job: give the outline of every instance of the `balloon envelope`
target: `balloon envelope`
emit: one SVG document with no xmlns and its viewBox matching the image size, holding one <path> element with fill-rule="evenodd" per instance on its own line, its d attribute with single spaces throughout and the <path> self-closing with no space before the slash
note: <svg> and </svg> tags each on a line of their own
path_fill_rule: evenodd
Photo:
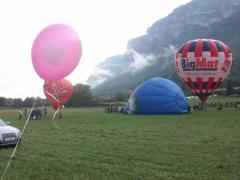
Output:
<svg viewBox="0 0 240 180">
<path fill-rule="evenodd" d="M 61 107 L 68 101 L 71 96 L 73 92 L 73 87 L 69 80 L 63 79 L 61 80 L 57 80 L 59 81 L 53 82 L 45 81 L 44 86 L 44 93 L 47 98 L 48 102 L 51 104 L 54 109 L 57 109 Z"/>
<path fill-rule="evenodd" d="M 217 40 L 209 39 L 198 39 L 192 40 L 187 42 L 180 48 L 176 54 L 175 66 L 178 74 L 182 79 L 192 90 L 199 98 L 203 102 L 205 102 L 210 94 L 214 92 L 214 91 L 222 82 L 228 75 L 231 69 L 233 58 L 232 60 L 232 55 L 230 49 L 222 42 Z"/>
<path fill-rule="evenodd" d="M 32 49 L 32 62 L 35 70 L 38 75 L 43 79 L 49 81 L 55 81 L 63 78 L 72 72 L 78 64 L 80 60 L 82 52 L 82 48 L 81 43 L 76 32 L 70 27 L 66 25 L 60 24 L 56 24 L 47 27 L 40 32 L 36 38 L 33 44 Z"/>
<path fill-rule="evenodd" d="M 124 112 L 129 114 L 133 113 L 138 114 L 149 114 L 147 115 L 156 114 L 181 114 L 188 113 L 189 111 L 189 107 L 188 105 L 184 94 L 180 87 L 172 81 L 163 78 L 157 77 L 151 79 L 146 81 L 140 85 L 138 86 L 129 99 L 129 100 L 125 108 L 124 107 Z"/>
</svg>

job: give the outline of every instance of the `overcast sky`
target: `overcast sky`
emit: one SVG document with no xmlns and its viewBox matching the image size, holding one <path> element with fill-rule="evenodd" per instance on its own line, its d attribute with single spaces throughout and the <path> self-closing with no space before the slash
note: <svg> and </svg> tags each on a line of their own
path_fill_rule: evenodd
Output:
<svg viewBox="0 0 240 180">
<path fill-rule="evenodd" d="M 79 83 L 84 83 L 92 72 L 93 73 L 95 66 L 106 59 L 108 57 L 125 53 L 128 40 L 145 34 L 148 27 L 158 20 L 168 15 L 177 7 L 190 1 L 191 0 L 96 0 L 10 0 L 0 0 L 0 20 L 1 24 L 0 33 L 0 65 L 1 69 L 0 74 L 0 96 L 16 98 L 37 97 L 40 91 L 40 96 L 44 97 L 41 89 L 44 81 L 39 77 L 32 66 L 31 53 L 32 44 L 35 38 L 40 31 L 47 26 L 52 24 L 61 23 L 71 26 L 78 34 L 82 42 L 83 52 L 80 62 L 75 70 L 66 78 L 74 84 Z"/>
</svg>

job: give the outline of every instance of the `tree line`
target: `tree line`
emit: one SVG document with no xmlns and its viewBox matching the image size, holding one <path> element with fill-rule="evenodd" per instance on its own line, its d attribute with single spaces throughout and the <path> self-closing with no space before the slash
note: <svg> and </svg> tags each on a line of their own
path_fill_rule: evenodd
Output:
<svg viewBox="0 0 240 180">
<path fill-rule="evenodd" d="M 79 84 L 78 84 L 74 86 L 74 88 L 73 93 L 71 97 L 65 105 L 67 107 L 78 107 L 99 106 L 104 106 L 106 103 L 114 101 L 126 101 L 129 95 L 124 94 L 120 92 L 116 93 L 116 95 L 105 97 L 94 96 L 91 89 L 89 85 Z M 18 98 L 10 98 L 0 97 L 0 107 L 8 107 L 15 108 L 28 107 L 32 107 L 37 98 L 34 97 L 28 97 L 24 99 Z M 36 106 L 50 106 L 50 105 L 46 98 L 38 98 L 36 104 Z"/>
<path fill-rule="evenodd" d="M 100 106 L 106 106 L 110 104 L 108 103 L 115 102 L 122 102 L 123 105 L 128 99 L 130 95 L 119 91 L 115 95 L 103 96 L 95 96 L 89 85 L 80 84 L 76 84 L 74 87 L 73 93 L 71 97 L 65 105 L 65 107 L 79 107 Z M 10 98 L 0 97 L 0 107 L 20 108 L 23 107 L 32 107 L 37 98 L 34 97 L 28 97 L 24 99 L 18 98 Z M 226 89 L 218 92 L 215 92 L 215 94 L 222 95 L 226 95 L 228 96 L 233 94 L 240 95 L 240 88 L 236 89 L 232 87 L 231 81 L 227 80 L 225 84 Z M 50 106 L 49 102 L 44 98 L 38 98 L 36 104 L 36 106 Z"/>
</svg>

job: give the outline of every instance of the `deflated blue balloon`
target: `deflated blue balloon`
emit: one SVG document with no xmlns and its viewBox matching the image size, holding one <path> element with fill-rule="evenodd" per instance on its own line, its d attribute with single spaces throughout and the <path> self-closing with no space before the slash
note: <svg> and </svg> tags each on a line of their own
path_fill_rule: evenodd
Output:
<svg viewBox="0 0 240 180">
<path fill-rule="evenodd" d="M 170 80 L 158 77 L 156 77 L 146 81 L 137 87 L 129 99 L 129 100 L 125 108 L 124 107 L 124 112 L 130 114 L 144 114 L 148 115 L 155 114 L 184 114 L 189 112 L 189 106 L 187 102 L 184 94 L 180 87 L 177 84 Z"/>
</svg>

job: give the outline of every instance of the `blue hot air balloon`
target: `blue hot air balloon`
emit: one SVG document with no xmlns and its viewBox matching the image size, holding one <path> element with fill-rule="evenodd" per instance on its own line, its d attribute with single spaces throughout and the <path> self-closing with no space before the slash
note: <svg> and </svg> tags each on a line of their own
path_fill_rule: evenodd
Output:
<svg viewBox="0 0 240 180">
<path fill-rule="evenodd" d="M 177 84 L 170 80 L 158 77 L 156 77 L 146 81 L 137 87 L 130 97 L 128 102 L 125 108 L 124 107 L 124 112 L 128 114 L 144 114 L 148 115 L 155 114 L 184 114 L 189 112 L 189 106 L 187 102 L 184 94 L 180 87 Z"/>
</svg>

